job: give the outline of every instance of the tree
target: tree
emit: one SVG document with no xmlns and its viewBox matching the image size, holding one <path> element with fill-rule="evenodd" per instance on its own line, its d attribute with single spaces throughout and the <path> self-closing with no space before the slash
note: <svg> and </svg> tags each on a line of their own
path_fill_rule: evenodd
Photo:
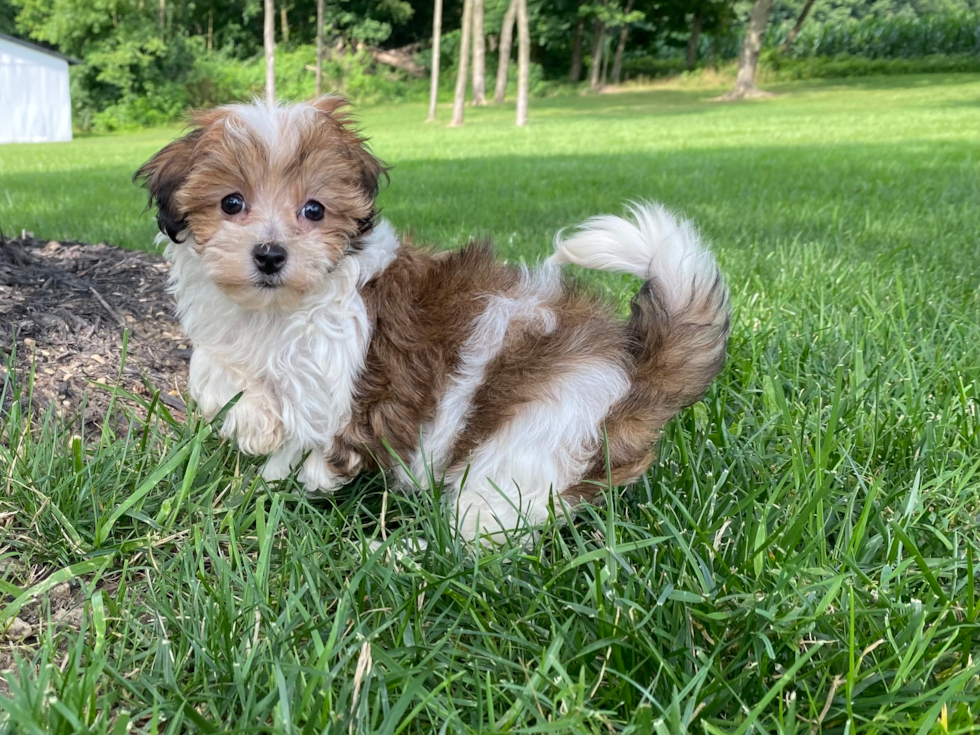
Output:
<svg viewBox="0 0 980 735">
<path fill-rule="evenodd" d="M 703 15 L 703 8 L 699 6 L 695 12 L 693 20 L 688 44 L 686 66 L 688 70 L 693 70 L 697 62 L 698 45 L 702 23 Z"/>
<path fill-rule="evenodd" d="M 706 35 L 717 39 L 730 35 L 730 28 L 735 12 L 735 4 L 730 0 L 673 0 L 673 2 L 659 4 L 656 9 L 658 14 L 656 20 L 660 24 L 671 34 L 687 33 L 686 67 L 690 70 L 696 68 L 699 52 L 699 41 Z M 712 53 L 716 52 L 718 43 L 712 43 Z"/>
<path fill-rule="evenodd" d="M 755 87 L 755 79 L 758 62 L 766 27 L 772 7 L 773 0 L 756 0 L 750 14 L 748 27 L 739 52 L 737 76 L 733 90 L 717 99 L 723 101 L 770 96 Z"/>
<path fill-rule="evenodd" d="M 470 35 L 472 27 L 473 0 L 464 0 L 464 7 L 463 11 L 456 84 L 455 89 L 453 113 L 450 127 L 457 127 L 463 125 L 464 119 L 464 113 L 468 58 L 470 53 Z"/>
<path fill-rule="evenodd" d="M 584 17 L 580 16 L 577 23 L 573 43 L 572 57 L 569 75 L 569 81 L 574 83 L 579 81 L 581 77 L 582 65 L 582 49 L 585 21 Z"/>
<path fill-rule="evenodd" d="M 316 54 L 315 93 L 317 97 L 322 96 L 322 73 L 323 51 L 324 0 L 317 0 Z M 436 1 L 441 3 L 441 0 Z"/>
<path fill-rule="evenodd" d="M 274 0 L 264 0 L 264 42 L 266 66 L 266 101 L 269 106 L 274 105 L 276 101 L 275 80 L 275 27 Z"/>
<path fill-rule="evenodd" d="M 484 30 L 484 0 L 472 0 L 473 4 L 472 31 L 473 53 L 473 61 L 472 80 L 473 94 L 472 105 L 477 106 L 485 106 L 487 103 L 485 95 L 485 78 L 486 42 Z"/>
<path fill-rule="evenodd" d="M 432 33 L 432 57 L 429 112 L 426 122 L 432 122 L 436 121 L 436 115 L 440 66 L 440 48 L 442 17 L 442 0 L 434 0 L 433 28 Z"/>
<path fill-rule="evenodd" d="M 512 49 L 514 27 L 517 11 L 517 0 L 511 0 L 503 19 L 498 50 L 499 54 L 497 71 L 495 84 L 494 103 L 500 104 L 505 101 L 506 90 L 510 57 Z"/>
<path fill-rule="evenodd" d="M 601 78 L 600 76 L 603 51 L 605 39 L 605 24 L 603 20 L 597 17 L 594 23 L 594 40 L 590 73 L 590 88 L 597 91 L 600 87 Z"/>
<path fill-rule="evenodd" d="M 17 33 L 16 18 L 19 7 L 15 7 L 7 0 L 0 0 L 0 32 L 9 35 L 14 35 Z"/>
<path fill-rule="evenodd" d="M 288 19 L 288 5 L 283 1 L 280 5 L 280 26 L 282 42 L 286 45 L 289 41 L 289 37 L 290 31 Z"/>
<path fill-rule="evenodd" d="M 816 0 L 807 0 L 796 22 L 779 48 L 780 54 L 785 54 L 791 47 L 799 33 L 815 1 Z"/>
<path fill-rule="evenodd" d="M 516 111 L 516 126 L 523 126 L 527 125 L 528 117 L 529 76 L 530 66 L 530 39 L 527 4 L 527 0 L 517 0 L 518 53 L 518 87 Z"/>
<path fill-rule="evenodd" d="M 629 31 L 629 23 L 632 21 L 631 14 L 635 0 L 629 0 L 625 9 L 622 23 L 612 71 L 612 80 L 614 84 L 620 84 L 622 65 L 622 60 Z"/>
</svg>

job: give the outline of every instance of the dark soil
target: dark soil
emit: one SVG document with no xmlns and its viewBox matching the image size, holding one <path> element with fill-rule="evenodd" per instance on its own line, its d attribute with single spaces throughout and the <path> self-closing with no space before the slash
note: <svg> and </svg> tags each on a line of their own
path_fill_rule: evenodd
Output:
<svg viewBox="0 0 980 735">
<path fill-rule="evenodd" d="M 68 630 L 78 631 L 82 623 L 86 598 L 85 590 L 78 580 L 74 579 L 60 584 L 33 598 L 21 607 L 12 618 L 0 626 L 0 695 L 10 696 L 10 690 L 4 675 L 11 673 L 16 680 L 19 663 L 30 662 L 40 643 L 44 641 L 48 628 L 57 642 L 56 649 L 59 654 L 67 654 L 68 640 L 59 634 Z M 41 567 L 27 567 L 13 558 L 0 559 L 0 577 L 17 580 L 22 588 L 29 588 L 47 576 L 49 571 Z M 108 595 L 114 594 L 118 588 L 118 581 L 102 579 L 98 586 Z M 16 598 L 5 594 L 0 601 L 0 606 L 7 606 Z"/>
<path fill-rule="evenodd" d="M 69 421 L 82 421 L 89 426 L 101 425 L 111 396 L 110 387 L 117 385 L 148 400 L 158 389 L 162 403 L 182 413 L 185 408 L 178 389 L 185 387 L 190 349 L 173 314 L 173 298 L 166 292 L 167 264 L 159 255 L 122 249 L 104 244 L 90 245 L 74 242 L 41 241 L 28 237 L 0 242 L 0 357 L 7 364 L 16 342 L 15 376 L 25 389 L 31 365 L 35 365 L 32 412 L 36 418 L 50 408 Z M 124 329 L 130 333 L 124 368 L 120 374 Z M 9 409 L 11 398 L 9 389 L 0 413 Z M 81 417 L 83 391 L 88 397 Z M 0 363 L 0 385 L 6 368 Z"/>
</svg>

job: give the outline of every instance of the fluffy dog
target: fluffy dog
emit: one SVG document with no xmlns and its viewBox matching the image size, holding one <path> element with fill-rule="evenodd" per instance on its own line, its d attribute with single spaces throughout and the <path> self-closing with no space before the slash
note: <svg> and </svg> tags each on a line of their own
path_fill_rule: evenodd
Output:
<svg viewBox="0 0 980 735">
<path fill-rule="evenodd" d="M 297 479 L 311 493 L 330 492 L 367 469 L 389 469 L 405 486 L 424 485 L 430 474 L 450 492 L 458 530 L 468 540 L 544 520 L 551 510 L 594 499 L 609 480 L 620 485 L 637 479 L 653 461 L 655 443 L 669 418 L 702 396 L 723 365 L 729 328 L 728 296 L 714 260 L 689 222 L 679 222 L 658 205 L 634 205 L 629 220 L 611 216 L 593 217 L 570 236 L 556 239 L 555 254 L 536 270 L 499 264 L 489 244 L 471 244 L 456 252 L 430 252 L 400 240 L 389 223 L 377 217 L 375 201 L 385 168 L 369 151 L 337 96 L 294 105 L 232 105 L 197 114 L 190 132 L 165 147 L 140 169 L 135 179 L 147 187 L 172 263 L 171 283 L 181 322 L 194 347 L 190 368 L 190 393 L 208 419 L 241 394 L 225 418 L 221 432 L 248 454 L 269 455 L 262 472 L 270 482 L 288 477 L 299 464 Z M 636 275 L 644 281 L 625 324 L 605 305 L 561 276 L 564 263 Z"/>
</svg>

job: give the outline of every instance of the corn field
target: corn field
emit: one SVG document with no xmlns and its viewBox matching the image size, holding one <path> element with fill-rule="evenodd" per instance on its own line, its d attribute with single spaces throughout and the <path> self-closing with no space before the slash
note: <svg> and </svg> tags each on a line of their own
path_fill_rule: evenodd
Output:
<svg viewBox="0 0 980 735">
<path fill-rule="evenodd" d="M 832 57 L 841 55 L 860 56 L 874 59 L 913 58 L 939 54 L 980 54 L 980 14 L 965 13 L 961 14 L 935 14 L 914 18 L 898 17 L 884 18 L 868 17 L 858 20 L 830 23 L 806 23 L 788 54 L 793 57 Z M 774 47 L 781 45 L 792 25 L 788 24 L 772 28 L 767 39 L 767 46 Z"/>
</svg>

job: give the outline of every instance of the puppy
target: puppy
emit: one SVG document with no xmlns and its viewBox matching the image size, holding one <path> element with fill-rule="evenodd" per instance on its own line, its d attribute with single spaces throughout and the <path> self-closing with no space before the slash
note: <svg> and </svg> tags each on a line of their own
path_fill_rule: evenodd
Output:
<svg viewBox="0 0 980 735">
<path fill-rule="evenodd" d="M 188 134 L 161 149 L 134 177 L 148 189 L 172 264 L 171 284 L 183 328 L 193 344 L 189 391 L 208 420 L 241 393 L 223 421 L 222 432 L 248 454 L 269 455 L 262 472 L 269 482 L 286 478 L 299 465 L 297 479 L 311 493 L 331 492 L 365 470 L 386 469 L 405 487 L 445 483 L 460 534 L 469 539 L 498 534 L 594 499 L 609 481 L 617 485 L 634 481 L 650 466 L 663 425 L 678 411 L 701 398 L 723 365 L 729 328 L 728 295 L 714 260 L 690 223 L 677 221 L 659 205 L 633 205 L 628 220 L 610 216 L 592 218 L 573 234 L 556 240 L 555 254 L 535 270 L 496 263 L 490 244 L 472 243 L 457 252 L 429 252 L 399 239 L 391 225 L 377 216 L 375 201 L 385 168 L 371 153 L 344 110 L 347 101 L 332 96 L 294 105 L 230 105 L 198 114 Z M 567 262 L 586 268 L 632 274 L 644 280 L 624 324 L 607 305 L 562 278 L 559 267 Z"/>
</svg>

